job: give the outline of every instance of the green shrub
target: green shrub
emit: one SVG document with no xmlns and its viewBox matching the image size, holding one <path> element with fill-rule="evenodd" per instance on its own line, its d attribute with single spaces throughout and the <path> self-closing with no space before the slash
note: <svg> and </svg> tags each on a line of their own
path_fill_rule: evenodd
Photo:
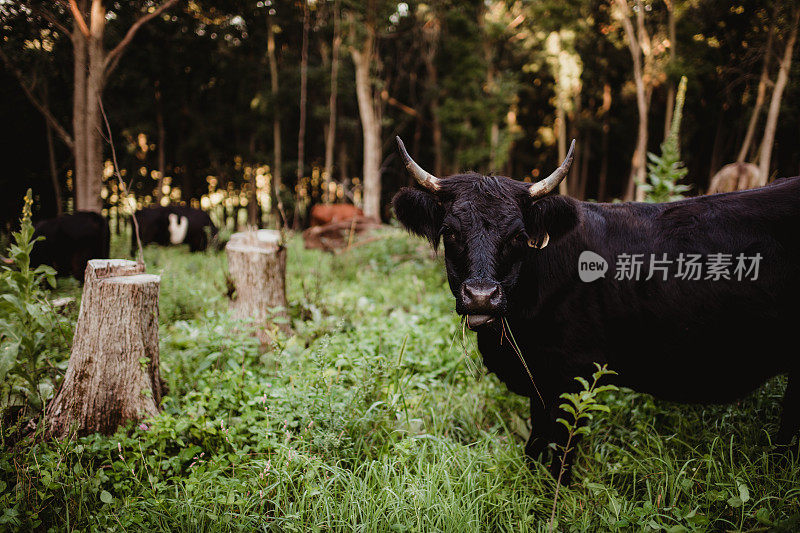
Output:
<svg viewBox="0 0 800 533">
<path fill-rule="evenodd" d="M 647 156 L 650 161 L 648 165 L 648 183 L 641 186 L 645 190 L 647 202 L 664 202 L 677 200 L 683 198 L 683 193 L 691 190 L 689 186 L 677 183 L 685 177 L 688 171 L 680 159 L 680 150 L 679 133 L 686 88 L 686 77 L 682 77 L 676 97 L 673 117 L 669 134 L 661 145 L 661 157 L 649 152 Z"/>
<path fill-rule="evenodd" d="M 47 294 L 42 287 L 45 282 L 55 288 L 55 272 L 51 267 L 43 265 L 31 268 L 30 255 L 36 242 L 42 238 L 34 238 L 34 228 L 31 222 L 32 193 L 29 189 L 25 199 L 20 225 L 20 230 L 12 234 L 14 242 L 9 248 L 9 257 L 11 264 L 2 266 L 0 273 L 0 405 L 4 420 L 12 412 L 16 412 L 19 421 L 26 415 L 34 414 L 42 410 L 44 403 L 51 395 L 53 387 L 47 367 L 52 367 L 53 361 L 47 360 L 58 343 L 58 337 L 66 334 L 65 320 L 59 317 L 47 300 Z"/>
</svg>

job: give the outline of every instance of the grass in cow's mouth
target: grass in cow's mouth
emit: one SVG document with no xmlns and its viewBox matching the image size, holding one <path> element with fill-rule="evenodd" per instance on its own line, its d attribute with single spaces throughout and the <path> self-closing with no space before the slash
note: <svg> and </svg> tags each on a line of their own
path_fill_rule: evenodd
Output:
<svg viewBox="0 0 800 533">
<path fill-rule="evenodd" d="M 507 317 L 502 317 L 502 322 L 501 343 L 504 338 L 508 340 L 530 379 L 533 387 L 543 407 L 547 407 L 545 404 L 529 368 L 514 337 L 513 332 L 506 318 Z"/>
<path fill-rule="evenodd" d="M 523 448 L 529 432 L 528 400 L 512 393 L 484 368 L 473 337 L 455 316 L 440 259 L 431 260 L 423 242 L 392 229 L 381 239 L 337 256 L 304 250 L 298 238 L 288 242 L 287 286 L 294 337 L 280 336 L 267 352 L 226 316 L 224 253 L 189 254 L 185 249 L 146 248 L 149 270 L 161 273 L 160 321 L 162 375 L 170 387 L 161 416 L 107 435 L 60 442 L 34 442 L 0 450 L 0 529 L 203 530 L 209 531 L 304 530 L 533 531 L 546 529 L 553 502 L 554 482 L 544 467 L 528 469 Z M 654 401 L 650 396 L 622 390 L 608 394 L 609 413 L 597 413 L 579 447 L 571 486 L 560 488 L 557 531 L 612 531 L 800 530 L 800 460 L 774 455 L 767 436 L 776 432 L 784 381 L 778 378 L 736 405 L 689 407 Z M 57 344 L 50 355 L 55 368 L 63 368 L 69 349 Z M 67 284 L 58 293 L 79 296 L 78 284 Z M 111 244 L 123 251 L 129 242 L 124 235 Z M 506 325 L 505 342 L 513 343 L 513 334 Z"/>
</svg>

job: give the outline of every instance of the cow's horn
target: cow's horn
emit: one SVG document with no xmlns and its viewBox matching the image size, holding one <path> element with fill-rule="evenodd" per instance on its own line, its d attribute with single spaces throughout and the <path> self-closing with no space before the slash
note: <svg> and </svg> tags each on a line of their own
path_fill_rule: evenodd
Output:
<svg viewBox="0 0 800 533">
<path fill-rule="evenodd" d="M 406 150 L 403 142 L 398 135 L 396 139 L 399 151 L 406 169 L 409 174 L 423 187 L 435 193 L 440 187 L 440 180 L 420 167 L 409 155 Z"/>
<path fill-rule="evenodd" d="M 559 167 L 548 177 L 531 185 L 529 189 L 530 195 L 535 198 L 541 197 L 553 191 L 566 176 L 572 163 L 575 144 L 575 140 L 573 139 L 566 157 Z"/>
</svg>

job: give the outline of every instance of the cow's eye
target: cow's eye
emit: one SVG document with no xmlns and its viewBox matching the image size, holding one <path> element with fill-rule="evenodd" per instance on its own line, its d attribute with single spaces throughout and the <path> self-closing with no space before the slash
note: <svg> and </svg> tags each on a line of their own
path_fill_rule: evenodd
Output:
<svg viewBox="0 0 800 533">
<path fill-rule="evenodd" d="M 518 232 L 512 237 L 511 242 L 513 246 L 517 247 L 517 246 L 521 247 L 527 245 L 528 237 L 527 233 L 523 230 Z"/>
</svg>

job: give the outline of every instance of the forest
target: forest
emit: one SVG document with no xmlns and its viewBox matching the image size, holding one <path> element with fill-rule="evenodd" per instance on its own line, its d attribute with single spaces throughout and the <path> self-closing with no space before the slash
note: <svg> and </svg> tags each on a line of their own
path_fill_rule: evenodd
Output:
<svg viewBox="0 0 800 533">
<path fill-rule="evenodd" d="M 800 463 L 797 440 L 780 440 L 795 426 L 800 368 L 782 352 L 770 334 L 797 318 L 792 303 L 800 254 L 790 230 L 800 219 L 793 178 L 800 173 L 800 62 L 797 57 L 800 2 L 684 0 L 133 0 L 0 0 L 0 155 L 0 401 L 0 531 L 355 531 L 796 531 L 800 529 Z M 575 208 L 585 237 L 588 213 L 655 213 L 669 202 L 689 206 L 673 228 L 630 221 L 624 232 L 646 252 L 662 252 L 661 237 L 688 228 L 681 241 L 702 250 L 765 255 L 762 279 L 749 290 L 702 280 L 685 292 L 613 278 L 614 271 L 591 281 L 615 295 L 590 302 L 577 276 L 559 290 L 560 303 L 596 320 L 612 315 L 617 297 L 646 329 L 631 326 L 622 335 L 638 341 L 648 380 L 671 378 L 660 398 L 631 385 L 613 355 L 578 369 L 564 362 L 570 387 L 552 408 L 569 439 L 549 442 L 538 461 L 529 454 L 552 362 L 538 366 L 526 333 L 513 314 L 523 303 L 463 310 L 471 287 L 456 264 L 468 235 L 452 230 L 452 201 L 436 190 L 452 175 L 527 188 L 548 188 L 538 205 Z M 707 329 L 694 338 L 733 350 L 717 374 L 702 376 L 704 364 L 666 369 L 696 352 L 665 355 L 696 322 Z M 556 254 L 577 268 L 579 251 L 566 248 L 558 224 L 535 236 L 523 203 L 524 229 L 508 238 L 527 254 Z M 758 387 L 729 401 L 693 402 L 699 375 L 713 392 L 730 376 L 764 376 Z M 483 319 L 501 329 L 518 376 L 504 376 L 487 354 Z M 499 202 L 485 216 L 483 230 L 505 242 L 505 203 Z M 584 339 L 559 322 L 554 333 L 570 358 Z M 751 193 L 741 225 L 713 215 Z M 508 293 L 499 264 L 524 252 L 498 252 L 487 261 Z M 686 305 L 677 316 L 647 299 L 654 294 Z M 535 393 L 520 394 L 517 377 L 532 384 Z M 433 216 L 433 231 L 414 216 Z"/>
<path fill-rule="evenodd" d="M 633 198 L 632 178 L 643 184 L 647 151 L 656 153 L 668 129 L 679 77 L 687 76 L 686 120 L 681 129 L 681 150 L 691 194 L 707 192 L 713 175 L 730 162 L 756 163 L 761 171 L 761 181 L 798 174 L 797 138 L 799 82 L 793 57 L 797 19 L 792 3 L 652 2 L 571 1 L 398 3 L 378 1 L 241 2 L 233 1 L 159 5 L 154 2 L 112 4 L 107 9 L 101 42 L 104 65 L 97 78 L 121 172 L 129 177 L 139 205 L 167 196 L 173 201 L 239 204 L 238 194 L 252 185 L 261 210 L 270 211 L 276 183 L 288 206 L 299 205 L 296 223 L 304 224 L 308 204 L 334 199 L 360 203 L 364 181 L 377 182 L 365 199 L 368 215 L 389 219 L 388 201 L 400 186 L 409 184 L 394 151 L 394 136 L 403 136 L 417 162 L 438 176 L 472 170 L 531 180 L 563 159 L 568 139 L 578 139 L 577 160 L 567 183 L 571 196 L 602 201 Z M 93 127 L 76 120 L 76 50 L 71 41 L 81 38 L 67 3 L 7 2 L 2 3 L 2 123 L 15 125 L 4 133 L 5 225 L 13 224 L 27 186 L 32 186 L 42 217 L 70 208 L 110 209 L 119 203 L 112 174 L 104 163 L 112 156 L 102 119 L 93 112 Z M 76 166 L 75 140 L 86 130 L 92 135 L 92 162 Z M 87 172 L 104 176 L 82 208 L 79 184 Z M 128 41 L 129 31 L 158 6 L 166 9 L 139 26 Z"/>
</svg>

